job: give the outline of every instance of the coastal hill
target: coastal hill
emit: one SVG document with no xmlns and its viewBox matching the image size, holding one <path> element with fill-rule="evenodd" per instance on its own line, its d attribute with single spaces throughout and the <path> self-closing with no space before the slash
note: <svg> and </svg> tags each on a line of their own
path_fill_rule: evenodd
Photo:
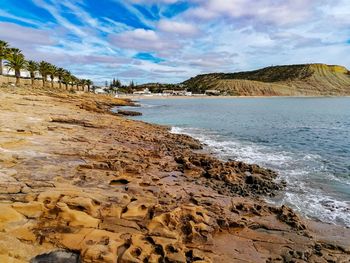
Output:
<svg viewBox="0 0 350 263">
<path fill-rule="evenodd" d="M 223 93 L 230 95 L 249 96 L 298 96 L 337 95 L 350 95 L 350 73 L 346 67 L 336 65 L 316 64 L 302 64 L 298 65 L 273 66 L 253 71 L 231 73 L 216 73 L 199 75 L 188 80 L 182 83 L 191 91 L 196 93 L 200 93 L 206 90 L 211 89 L 219 90 Z"/>
</svg>

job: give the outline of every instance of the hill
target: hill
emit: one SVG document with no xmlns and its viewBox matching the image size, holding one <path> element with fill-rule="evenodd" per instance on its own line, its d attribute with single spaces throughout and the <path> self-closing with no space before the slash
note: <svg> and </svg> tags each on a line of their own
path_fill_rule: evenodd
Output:
<svg viewBox="0 0 350 263">
<path fill-rule="evenodd" d="M 331 96 L 350 95 L 350 72 L 344 67 L 336 65 L 316 64 L 303 64 L 299 65 L 272 66 L 257 70 L 244 72 L 230 73 L 216 73 L 199 75 L 182 83 L 191 91 L 194 92 L 203 92 L 208 89 L 215 89 L 230 95 L 253 96 L 301 96 L 305 95 L 310 96 Z"/>
</svg>

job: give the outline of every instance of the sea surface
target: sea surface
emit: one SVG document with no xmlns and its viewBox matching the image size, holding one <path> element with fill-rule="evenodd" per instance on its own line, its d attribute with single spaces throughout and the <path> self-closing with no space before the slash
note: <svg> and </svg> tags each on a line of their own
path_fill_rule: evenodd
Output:
<svg viewBox="0 0 350 263">
<path fill-rule="evenodd" d="M 180 99 L 148 99 L 140 101 L 141 107 L 136 110 L 142 112 L 143 116 L 135 118 L 143 121 L 171 126 L 174 133 L 182 133 L 190 135 L 198 139 L 206 145 L 207 149 L 223 160 L 233 159 L 256 164 L 275 170 L 287 183 L 287 187 L 277 198 L 267 200 L 278 205 L 286 204 L 292 207 L 308 218 L 350 227 L 350 98 L 214 98 Z"/>
</svg>

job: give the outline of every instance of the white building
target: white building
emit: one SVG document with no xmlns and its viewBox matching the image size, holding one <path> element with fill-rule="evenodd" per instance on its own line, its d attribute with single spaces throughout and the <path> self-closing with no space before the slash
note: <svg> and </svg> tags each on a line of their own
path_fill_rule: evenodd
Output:
<svg viewBox="0 0 350 263">
<path fill-rule="evenodd" d="M 136 91 L 132 93 L 135 95 L 148 95 L 152 94 L 151 91 L 150 92 L 148 88 L 146 88 L 142 91 Z"/>
<path fill-rule="evenodd" d="M 105 91 L 109 88 L 107 87 L 99 87 L 101 88 L 96 88 L 94 92 L 96 93 L 94 94 L 107 94 L 107 91 Z"/>
<path fill-rule="evenodd" d="M 5 66 L 3 66 L 3 74 L 6 75 L 15 76 L 15 71 Z M 26 70 L 21 70 L 20 73 L 20 77 L 25 78 L 30 78 L 30 72 Z M 35 78 L 42 78 L 41 74 L 39 72 L 35 72 Z M 58 77 L 54 77 L 54 82 L 58 82 L 59 81 Z M 51 80 L 49 76 L 47 76 L 47 80 Z"/>
</svg>

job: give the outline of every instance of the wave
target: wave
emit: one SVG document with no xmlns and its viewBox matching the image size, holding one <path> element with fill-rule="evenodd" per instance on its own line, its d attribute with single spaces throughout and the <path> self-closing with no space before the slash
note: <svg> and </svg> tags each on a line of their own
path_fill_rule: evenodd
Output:
<svg viewBox="0 0 350 263">
<path fill-rule="evenodd" d="M 237 160 L 249 163 L 254 163 L 275 170 L 280 174 L 279 179 L 284 179 L 287 183 L 287 189 L 277 198 L 267 199 L 268 202 L 278 205 L 284 204 L 293 208 L 308 218 L 317 219 L 323 222 L 337 224 L 350 227 L 350 202 L 342 200 L 337 196 L 336 189 L 337 185 L 350 185 L 350 180 L 347 180 L 343 177 L 338 177 L 327 171 L 325 161 L 320 155 L 308 153 L 285 151 L 278 147 L 272 147 L 254 142 L 235 139 L 231 134 L 229 138 L 214 131 L 196 128 L 172 127 L 172 133 L 186 134 L 195 138 L 201 141 L 211 153 L 215 154 L 219 158 L 225 160 Z"/>
<path fill-rule="evenodd" d="M 142 101 L 139 105 L 143 108 L 160 108 L 169 107 L 169 105 L 164 104 L 158 105 L 160 104 L 154 104 L 142 103 Z"/>
</svg>

